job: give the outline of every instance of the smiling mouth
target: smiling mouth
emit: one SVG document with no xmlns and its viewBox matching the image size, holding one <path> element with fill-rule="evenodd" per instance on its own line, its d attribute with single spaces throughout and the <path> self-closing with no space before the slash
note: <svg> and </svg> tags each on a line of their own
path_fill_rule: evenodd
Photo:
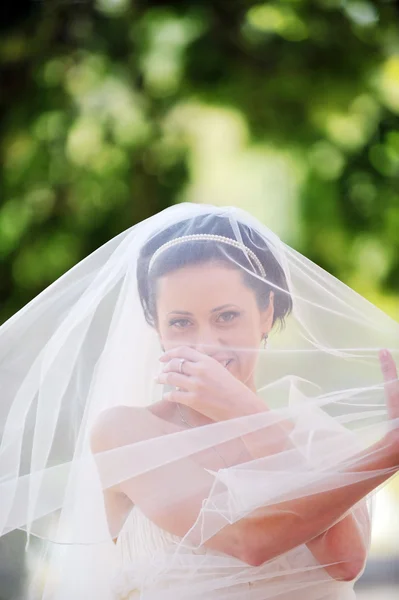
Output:
<svg viewBox="0 0 399 600">
<path fill-rule="evenodd" d="M 234 360 L 230 358 L 231 359 L 229 359 L 222 361 L 223 366 L 226 368 L 230 365 L 229 364 Z"/>
</svg>

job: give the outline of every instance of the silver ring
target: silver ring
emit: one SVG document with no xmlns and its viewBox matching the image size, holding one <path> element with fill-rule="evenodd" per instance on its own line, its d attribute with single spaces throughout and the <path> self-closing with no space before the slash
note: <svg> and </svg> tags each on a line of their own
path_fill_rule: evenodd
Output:
<svg viewBox="0 0 399 600">
<path fill-rule="evenodd" d="M 183 365 L 186 359 L 182 358 L 180 359 L 179 372 L 182 374 L 184 374 L 183 369 Z"/>
</svg>

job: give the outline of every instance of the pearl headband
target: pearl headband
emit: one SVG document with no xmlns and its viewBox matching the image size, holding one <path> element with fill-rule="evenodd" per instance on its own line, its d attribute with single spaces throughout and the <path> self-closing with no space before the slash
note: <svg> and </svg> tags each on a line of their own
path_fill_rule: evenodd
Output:
<svg viewBox="0 0 399 600">
<path fill-rule="evenodd" d="M 148 271 L 150 271 L 155 261 L 159 256 L 162 253 L 169 248 L 180 244 L 186 242 L 207 240 L 212 241 L 221 242 L 240 249 L 249 255 L 258 268 L 261 275 L 266 279 L 266 272 L 261 262 L 254 252 L 243 244 L 230 238 L 224 236 L 213 234 L 193 234 L 180 237 L 169 241 L 159 247 L 153 255 L 150 261 Z"/>
</svg>

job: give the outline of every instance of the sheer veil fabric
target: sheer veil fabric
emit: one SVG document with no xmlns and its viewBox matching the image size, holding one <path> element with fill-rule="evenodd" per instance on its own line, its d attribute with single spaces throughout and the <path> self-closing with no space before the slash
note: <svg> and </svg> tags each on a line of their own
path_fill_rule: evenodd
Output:
<svg viewBox="0 0 399 600">
<path fill-rule="evenodd" d="M 389 410 L 377 351 L 388 347 L 395 361 L 399 362 L 399 324 L 352 290 L 279 239 L 273 232 L 241 209 L 180 203 L 124 231 L 71 269 L 0 327 L 1 421 L 0 470 L 0 535 L 19 529 L 26 532 L 26 551 L 30 573 L 25 598 L 41 600 L 140 598 L 147 600 L 225 599 L 342 600 L 354 597 L 353 581 L 333 577 L 327 567 L 344 559 L 337 554 L 322 559 L 304 537 L 324 534 L 311 529 L 312 522 L 323 528 L 323 516 L 309 510 L 317 497 L 330 495 L 363 481 L 366 496 L 336 518 L 336 524 L 351 515 L 367 550 L 369 546 L 374 491 L 367 493 L 367 482 L 379 473 L 359 467 L 359 455 L 368 455 L 372 463 L 377 444 L 399 426 L 398 417 Z M 105 497 L 112 490 L 122 491 L 131 502 L 123 518 L 110 519 Z M 93 450 L 93 432 L 103 431 L 103 448 Z M 160 313 L 170 307 L 179 312 L 161 321 Z M 379 474 L 394 474 L 395 468 L 387 466 Z M 236 546 L 223 546 L 223 540 L 238 540 Z M 214 297 L 222 303 L 226 308 L 210 305 Z M 195 307 L 187 306 L 195 291 Z M 243 296 L 228 296 L 236 288 Z"/>
</svg>

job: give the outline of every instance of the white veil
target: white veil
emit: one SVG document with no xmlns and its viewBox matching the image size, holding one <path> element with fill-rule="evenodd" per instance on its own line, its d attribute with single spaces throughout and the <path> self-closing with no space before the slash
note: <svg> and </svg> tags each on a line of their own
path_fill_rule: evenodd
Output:
<svg viewBox="0 0 399 600">
<path fill-rule="evenodd" d="M 0 468 L 0 536 L 19 529 L 27 533 L 26 553 L 31 574 L 25 597 L 31 600 L 142 598 L 146 600 L 187 599 L 351 599 L 354 581 L 360 575 L 364 561 L 351 578 L 329 567 L 360 560 L 369 547 L 371 503 L 375 490 L 397 471 L 399 458 L 392 443 L 399 428 L 399 402 L 395 409 L 391 384 L 384 382 L 378 351 L 387 347 L 396 363 L 399 358 L 399 324 L 328 273 L 282 242 L 276 235 L 243 210 L 181 203 L 119 234 L 64 275 L 0 327 L 1 423 Z M 156 311 L 159 280 L 180 270 L 213 263 L 240 274 L 243 284 L 265 308 L 274 292 L 274 315 L 266 346 L 242 346 L 223 344 L 223 351 L 233 357 L 256 356 L 256 395 L 265 410 L 250 410 L 239 398 L 232 414 L 197 427 L 186 426 L 183 411 L 181 427 L 169 425 L 146 408 L 159 402 L 165 389 L 153 379 L 160 371 L 161 342 L 157 332 Z M 139 528 L 125 526 L 136 510 L 171 542 L 156 544 L 151 552 L 137 552 L 126 559 Z M 110 522 L 104 491 L 122 490 L 135 504 L 125 521 Z M 184 345 L 195 349 L 194 340 L 186 337 Z M 181 373 L 192 362 L 186 357 Z M 233 401 L 226 390 L 226 405 Z M 208 361 L 216 350 L 210 346 Z"/>
</svg>

